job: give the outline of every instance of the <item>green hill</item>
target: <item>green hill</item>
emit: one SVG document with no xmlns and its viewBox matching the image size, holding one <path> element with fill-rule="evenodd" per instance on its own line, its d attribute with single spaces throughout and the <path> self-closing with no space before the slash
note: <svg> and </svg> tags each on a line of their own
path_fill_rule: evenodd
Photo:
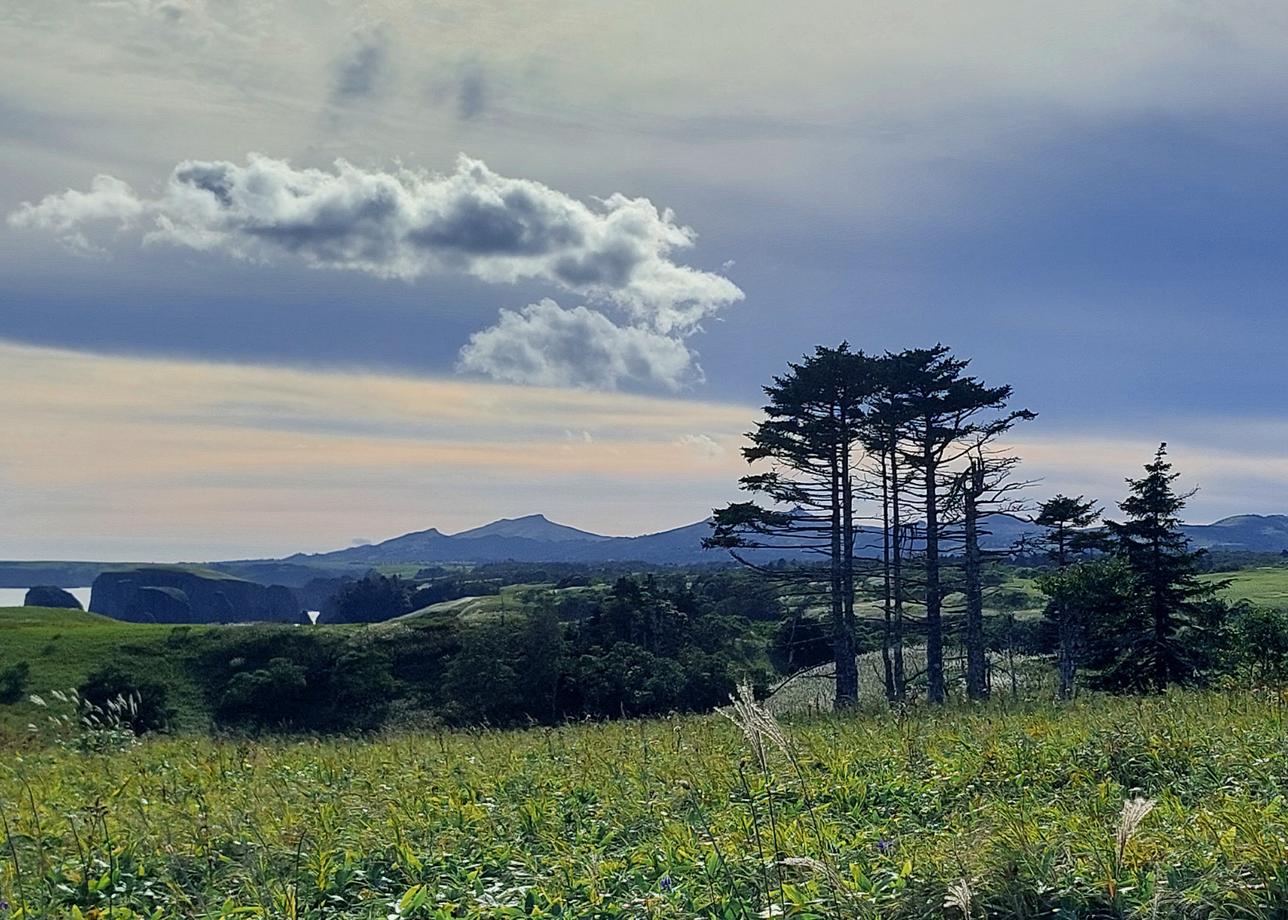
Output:
<svg viewBox="0 0 1288 920">
<path fill-rule="evenodd" d="M 21 699 L 8 705 L 0 704 L 0 737 L 26 733 L 28 723 L 45 719 L 41 709 L 28 701 L 28 694 L 46 694 L 53 690 L 66 690 L 81 685 L 89 675 L 111 663 L 125 672 L 162 683 L 168 687 L 168 703 L 175 708 L 176 727 L 199 728 L 208 724 L 207 708 L 185 665 L 190 651 L 189 636 L 201 627 L 184 627 L 122 623 L 94 613 L 56 608 L 16 607 L 0 609 L 0 673 L 25 661 L 29 670 Z"/>
</svg>

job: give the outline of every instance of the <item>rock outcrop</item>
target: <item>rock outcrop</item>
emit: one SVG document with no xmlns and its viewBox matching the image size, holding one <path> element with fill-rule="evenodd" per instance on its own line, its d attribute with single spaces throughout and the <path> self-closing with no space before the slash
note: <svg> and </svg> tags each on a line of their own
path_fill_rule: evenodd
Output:
<svg viewBox="0 0 1288 920">
<path fill-rule="evenodd" d="M 266 586 L 203 569 L 173 566 L 148 566 L 130 570 L 103 572 L 93 582 L 90 610 L 116 619 L 134 622 L 201 624 L 243 622 L 271 622 L 307 624 L 308 620 L 291 590 L 280 585 Z"/>
<path fill-rule="evenodd" d="M 52 586 L 36 586 L 30 588 L 26 593 L 24 600 L 24 606 L 83 610 L 82 606 L 79 600 L 69 592 L 61 588 Z"/>
</svg>

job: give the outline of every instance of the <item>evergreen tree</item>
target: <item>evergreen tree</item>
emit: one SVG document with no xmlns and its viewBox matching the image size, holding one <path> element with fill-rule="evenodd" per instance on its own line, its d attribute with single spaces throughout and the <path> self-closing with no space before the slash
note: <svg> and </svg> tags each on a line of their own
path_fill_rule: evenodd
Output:
<svg viewBox="0 0 1288 920">
<path fill-rule="evenodd" d="M 864 439 L 869 457 L 875 458 L 881 508 L 883 608 L 884 623 L 882 651 L 886 697 L 893 703 L 906 698 L 906 678 L 904 605 L 907 595 L 905 564 L 915 526 L 909 527 L 905 517 L 906 492 L 911 480 L 911 470 L 901 464 L 900 446 L 908 436 L 913 419 L 911 405 L 904 388 L 908 374 L 905 368 L 906 354 L 886 354 L 876 361 L 877 386 L 868 411 Z"/>
<path fill-rule="evenodd" d="M 984 561 L 987 554 L 982 548 L 981 539 L 990 533 L 986 523 L 989 514 L 1012 514 L 1021 511 L 1021 504 L 1010 496 L 1030 484 L 1012 479 L 1012 472 L 1019 462 L 1017 457 L 994 454 L 985 450 L 987 441 L 1007 430 L 1001 427 L 975 446 L 967 468 L 958 475 L 950 500 L 961 507 L 963 531 L 964 592 L 966 601 L 965 644 L 967 662 L 966 685 L 968 697 L 973 700 L 985 699 L 989 694 L 987 647 L 984 631 L 983 588 Z"/>
<path fill-rule="evenodd" d="M 980 445 L 1008 430 L 1017 421 L 1036 417 L 1027 410 L 1004 412 L 1013 390 L 1009 385 L 990 387 L 965 373 L 970 361 L 953 357 L 948 347 L 941 344 L 931 348 L 906 351 L 899 356 L 900 378 L 896 385 L 907 401 L 909 421 L 907 441 L 902 450 L 904 462 L 916 470 L 924 516 L 925 538 L 925 587 L 928 700 L 940 704 L 946 697 L 943 663 L 942 605 L 945 592 L 941 577 L 941 538 L 945 530 L 944 510 L 947 490 L 952 487 L 954 466 Z"/>
<path fill-rule="evenodd" d="M 748 463 L 770 463 L 769 471 L 743 477 L 741 487 L 768 500 L 768 507 L 749 502 L 735 503 L 714 512 L 713 533 L 704 544 L 729 549 L 737 560 L 768 574 L 785 575 L 808 584 L 820 575 L 807 569 L 773 573 L 751 561 L 744 549 L 771 549 L 815 553 L 825 560 L 837 686 L 835 702 L 838 709 L 855 703 L 858 697 L 854 602 L 854 487 L 853 454 L 864 432 L 865 406 L 877 387 L 875 360 L 842 344 L 836 348 L 819 347 L 766 387 L 765 419 L 748 436 L 752 443 L 742 451 Z"/>
<path fill-rule="evenodd" d="M 1058 494 L 1041 505 L 1034 522 L 1045 530 L 1037 540 L 1060 573 L 1091 550 L 1103 550 L 1109 548 L 1103 532 L 1094 528 L 1101 514 L 1094 500 L 1087 500 L 1084 496 L 1070 497 Z M 1071 699 L 1074 695 L 1077 669 L 1085 630 L 1087 598 L 1094 594 L 1086 577 L 1064 581 L 1058 578 L 1044 583 L 1050 598 L 1043 615 L 1055 625 L 1059 639 L 1059 677 L 1058 698 Z"/>
<path fill-rule="evenodd" d="M 1194 683 L 1201 675 L 1205 656 L 1201 644 L 1209 639 L 1211 603 L 1217 587 L 1198 580 L 1201 551 L 1192 551 L 1181 527 L 1180 512 L 1194 492 L 1177 493 L 1173 485 L 1180 475 L 1173 472 L 1163 443 L 1140 479 L 1128 479 L 1129 495 L 1118 505 L 1127 518 L 1126 522 L 1107 522 L 1118 552 L 1131 571 L 1137 599 L 1120 638 L 1118 657 L 1101 676 L 1108 687 L 1163 690 L 1172 683 Z"/>
</svg>

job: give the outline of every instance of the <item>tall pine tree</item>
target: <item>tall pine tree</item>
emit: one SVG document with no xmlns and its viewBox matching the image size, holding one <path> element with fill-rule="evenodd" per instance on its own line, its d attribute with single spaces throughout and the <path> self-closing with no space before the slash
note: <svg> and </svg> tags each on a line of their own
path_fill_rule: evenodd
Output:
<svg viewBox="0 0 1288 920">
<path fill-rule="evenodd" d="M 735 503 L 714 512 L 713 532 L 704 545 L 729 549 L 736 560 L 765 572 L 765 567 L 753 564 L 745 550 L 781 550 L 819 555 L 826 561 L 831 633 L 836 670 L 836 708 L 853 705 L 858 699 L 854 599 L 854 555 L 855 525 L 853 456 L 865 427 L 865 406 L 879 384 L 872 359 L 843 343 L 836 348 L 819 347 L 766 387 L 765 420 L 757 424 L 743 453 L 748 462 L 769 464 L 769 471 L 743 477 L 741 487 L 768 500 L 768 507 L 749 502 Z M 805 583 L 816 582 L 820 573 L 794 572 Z"/>
<path fill-rule="evenodd" d="M 1131 570 L 1137 601 L 1125 619 L 1116 658 L 1101 674 L 1102 683 L 1115 688 L 1164 690 L 1168 685 L 1193 683 L 1201 676 L 1208 630 L 1208 613 L 1217 587 L 1198 580 L 1200 551 L 1193 551 L 1181 528 L 1180 513 L 1194 492 L 1177 493 L 1173 485 L 1180 475 L 1173 472 L 1163 443 L 1140 479 L 1128 479 L 1129 495 L 1118 505 L 1127 518 L 1125 522 L 1106 522 L 1118 552 Z"/>
</svg>

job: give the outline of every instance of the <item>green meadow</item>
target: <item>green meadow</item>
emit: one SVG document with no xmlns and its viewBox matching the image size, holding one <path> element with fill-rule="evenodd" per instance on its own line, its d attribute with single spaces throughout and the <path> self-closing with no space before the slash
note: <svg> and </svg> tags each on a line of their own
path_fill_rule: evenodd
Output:
<svg viewBox="0 0 1288 920">
<path fill-rule="evenodd" d="M 309 627 L 177 626 L 122 623 L 78 610 L 0 609 L 0 669 L 27 663 L 24 697 L 0 705 L 0 818 L 5 822 L 0 884 L 5 919 L 136 920 L 266 918 L 718 917 L 883 918 L 1272 918 L 1288 904 L 1288 746 L 1282 696 L 1242 685 L 1137 698 L 1085 693 L 1075 702 L 1055 705 L 1049 660 L 993 654 L 997 698 L 985 704 L 889 709 L 881 698 L 879 653 L 862 657 L 863 703 L 848 714 L 821 713 L 832 689 L 827 665 L 783 685 L 764 705 L 745 703 L 727 713 L 503 731 L 416 729 L 401 721 L 375 734 L 304 736 L 211 733 L 211 703 L 200 670 L 202 647 L 261 629 L 302 637 Z M 109 663 L 165 684 L 175 732 L 162 737 L 83 729 L 56 695 Z M 497 595 L 445 602 L 390 623 L 310 628 L 355 643 L 388 643 L 410 628 L 520 624 L 542 603 L 603 591 L 541 584 L 508 586 Z M 1288 607 L 1288 568 L 1269 566 L 1228 574 L 1227 598 Z M 1034 617 L 1032 581 L 1017 570 L 997 585 L 1018 618 Z M 923 649 L 909 648 L 909 667 L 920 668 Z"/>
<path fill-rule="evenodd" d="M 399 733 L 361 739 L 218 739 L 190 735 L 88 748 L 70 738 L 64 745 L 12 749 L 0 765 L 0 797 L 10 848 L 0 861 L 0 891 L 13 917 L 182 918 L 715 917 L 1278 917 L 1288 899 L 1288 761 L 1281 700 L 1248 694 L 1176 693 L 1147 699 L 1089 696 L 1067 706 L 1021 703 L 789 719 L 781 725 L 745 708 L 741 726 L 718 715 L 507 732 Z"/>
</svg>

